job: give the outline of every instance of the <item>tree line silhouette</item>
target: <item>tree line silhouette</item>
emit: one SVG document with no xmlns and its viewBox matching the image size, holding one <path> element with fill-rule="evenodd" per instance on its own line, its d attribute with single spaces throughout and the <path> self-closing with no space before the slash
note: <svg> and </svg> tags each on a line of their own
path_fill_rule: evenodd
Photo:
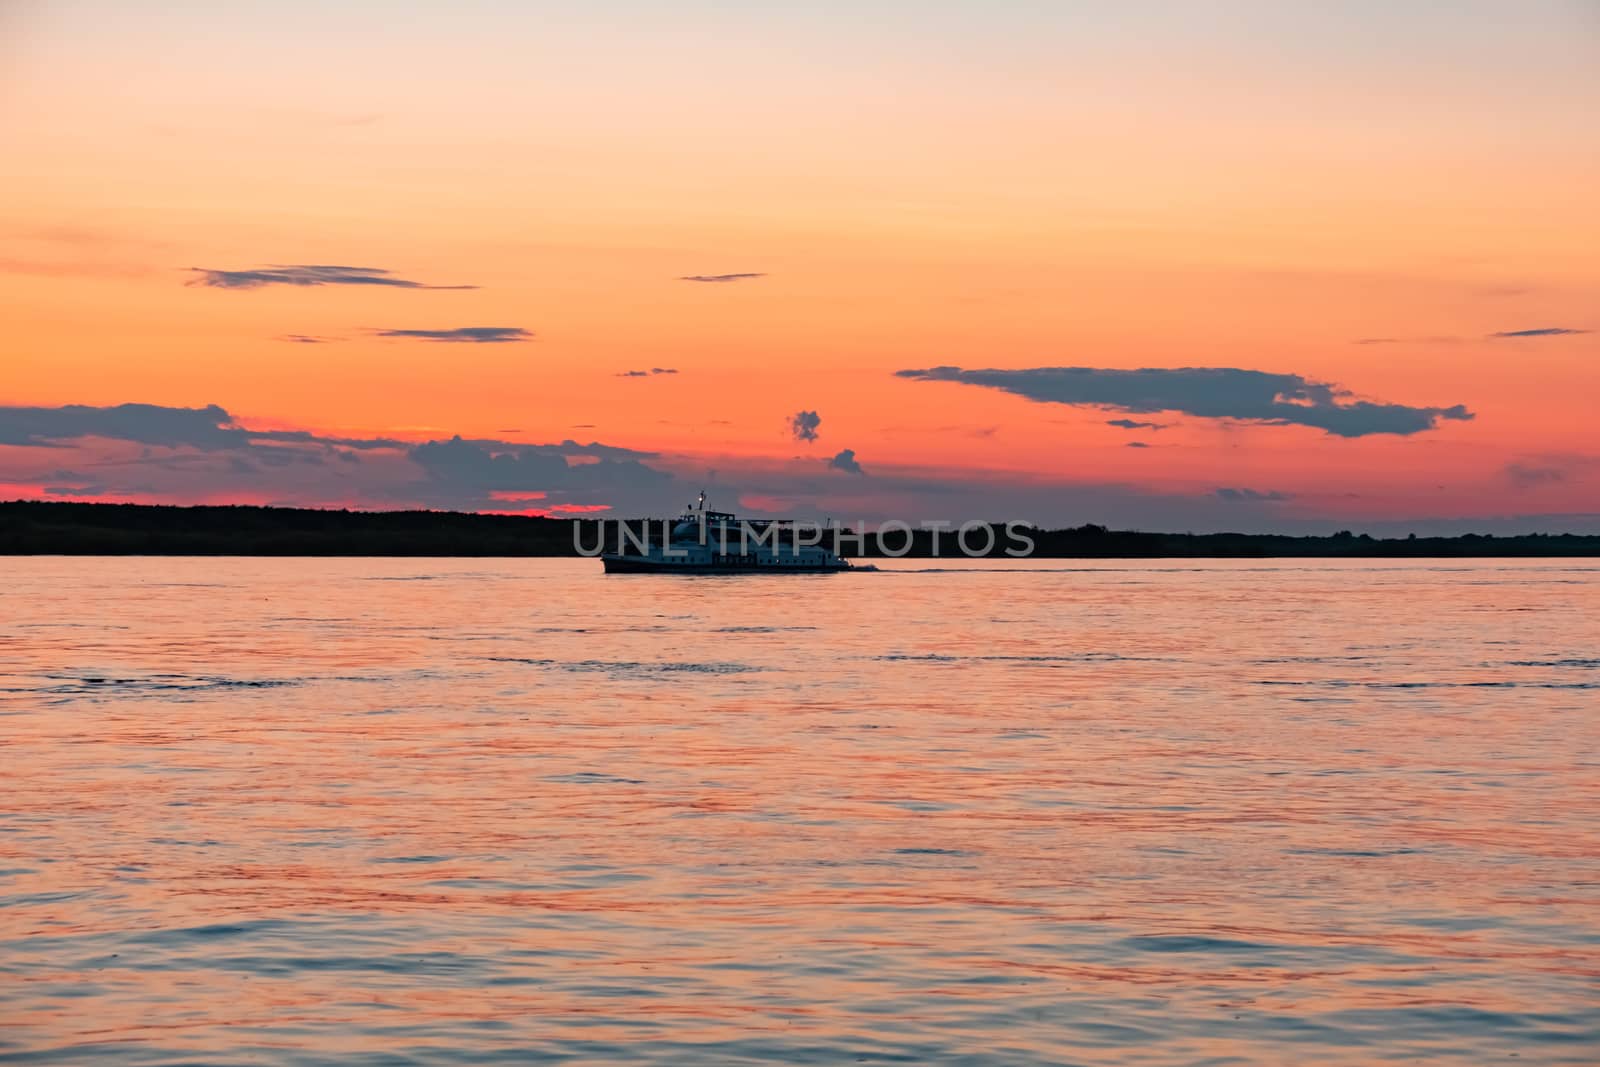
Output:
<svg viewBox="0 0 1600 1067">
<path fill-rule="evenodd" d="M 93 503 L 17 501 L 0 503 L 0 554 L 141 555 L 575 557 L 573 520 L 439 511 L 376 512 L 248 506 L 169 506 Z M 1114 530 L 1091 524 L 1066 529 L 1029 529 L 1034 558 L 1507 557 L 1600 556 L 1600 535 L 1528 535 L 1377 538 L 1345 531 L 1328 536 L 1234 533 L 1193 534 Z M 903 558 L 929 558 L 935 555 L 932 532 L 918 530 Z M 952 531 L 940 537 L 938 557 L 962 557 Z M 1008 541 L 1003 524 L 994 524 L 994 557 L 1003 558 Z M 599 534 L 587 518 L 579 537 L 585 546 L 597 545 Z M 882 558 L 883 554 L 869 537 L 860 558 Z M 614 520 L 607 520 L 607 548 L 615 542 Z M 897 552 L 905 537 L 890 538 L 890 547 Z M 980 546 L 986 539 L 974 533 L 968 542 Z M 658 539 L 661 520 L 649 520 Z"/>
</svg>

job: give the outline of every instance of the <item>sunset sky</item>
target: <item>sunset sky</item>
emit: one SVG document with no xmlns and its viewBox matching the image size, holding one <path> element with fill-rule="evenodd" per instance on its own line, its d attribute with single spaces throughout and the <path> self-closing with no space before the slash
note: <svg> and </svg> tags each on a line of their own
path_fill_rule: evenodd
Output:
<svg viewBox="0 0 1600 1067">
<path fill-rule="evenodd" d="M 0 0 L 0 275 L 0 497 L 656 515 L 708 489 L 714 504 L 745 511 L 854 519 L 988 518 L 1181 530 L 1600 530 L 1600 5 L 1589 0 L 1081 3 L 1064 0 L 871 0 L 728 4 L 699 0 L 189 3 Z"/>
</svg>

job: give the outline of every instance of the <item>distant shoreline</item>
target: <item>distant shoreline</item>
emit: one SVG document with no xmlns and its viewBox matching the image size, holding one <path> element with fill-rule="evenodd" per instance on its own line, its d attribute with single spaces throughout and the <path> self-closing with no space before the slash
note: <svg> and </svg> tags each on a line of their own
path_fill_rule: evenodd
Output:
<svg viewBox="0 0 1600 1067">
<path fill-rule="evenodd" d="M 244 506 L 175 506 L 64 502 L 0 501 L 0 555 L 134 555 L 371 557 L 575 557 L 572 520 L 453 512 L 411 511 L 375 512 Z M 1030 531 L 1037 547 L 1026 559 L 1284 558 L 1530 558 L 1600 557 L 1600 535 L 1463 535 L 1448 537 L 1377 538 L 1346 533 L 1324 536 L 1231 533 L 1194 534 L 1117 531 L 1091 525 L 1067 529 Z M 948 534 L 936 558 L 929 533 L 922 531 L 901 559 L 962 558 Z M 856 558 L 884 558 L 882 553 L 867 551 Z M 591 526 L 583 543 L 597 543 Z M 996 548 L 993 558 L 1010 558 Z"/>
</svg>

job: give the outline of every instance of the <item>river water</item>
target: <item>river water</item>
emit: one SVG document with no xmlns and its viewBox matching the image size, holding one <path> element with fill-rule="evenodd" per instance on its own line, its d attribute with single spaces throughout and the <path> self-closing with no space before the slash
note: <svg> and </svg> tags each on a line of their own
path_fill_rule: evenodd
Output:
<svg viewBox="0 0 1600 1067">
<path fill-rule="evenodd" d="M 233 1064 L 765 1063 L 1094 1064 L 1587 1064 L 1600 1060 L 1600 567 L 1593 561 L 888 562 L 879 573 L 708 578 L 603 576 L 595 560 L 28 559 L 0 563 L 0 1063 Z"/>
</svg>

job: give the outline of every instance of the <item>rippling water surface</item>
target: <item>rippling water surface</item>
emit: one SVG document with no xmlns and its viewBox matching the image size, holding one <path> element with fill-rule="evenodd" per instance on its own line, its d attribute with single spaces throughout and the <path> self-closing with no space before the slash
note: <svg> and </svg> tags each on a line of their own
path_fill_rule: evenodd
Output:
<svg viewBox="0 0 1600 1067">
<path fill-rule="evenodd" d="M 877 574 L 719 578 L 605 577 L 593 561 L 6 559 L 0 592 L 0 1062 L 172 1064 L 822 1063 L 1123 1064 L 1593 1063 L 1600 1059 L 1600 729 L 1600 566 L 1590 562 L 981 564 L 902 561 Z"/>
</svg>

